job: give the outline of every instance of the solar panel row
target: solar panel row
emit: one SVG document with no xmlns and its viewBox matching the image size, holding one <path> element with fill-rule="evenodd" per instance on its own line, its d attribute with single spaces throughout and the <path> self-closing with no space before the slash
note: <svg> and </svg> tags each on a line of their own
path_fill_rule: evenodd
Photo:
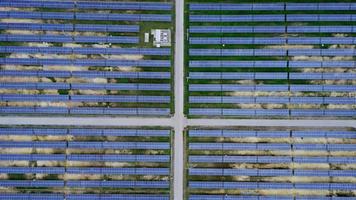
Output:
<svg viewBox="0 0 356 200">
<path fill-rule="evenodd" d="M 343 117 L 352 117 L 356 116 L 356 111 L 352 109 L 236 109 L 214 108 L 189 108 L 189 114 L 195 116 L 245 116 L 249 117 L 254 116 L 258 117 L 259 116 L 265 116 L 284 117 L 288 116 L 297 117 L 316 116 L 314 117 L 336 117 L 334 116 Z"/>
<path fill-rule="evenodd" d="M 254 68 L 285 68 L 288 66 L 292 68 L 309 68 L 313 67 L 324 68 L 331 68 L 335 67 L 342 68 L 356 68 L 356 61 L 277 61 L 270 60 L 256 61 L 237 61 L 215 60 L 201 60 L 197 61 L 193 61 L 189 61 L 189 68 L 197 68 L 202 67 L 207 68 L 214 67 L 214 68 L 218 67 L 231 68 L 229 67 Z M 324 51 L 327 52 L 332 53 L 333 49 L 328 51 Z M 208 50 L 206 53 L 209 54 Z M 307 52 L 308 50 L 304 51 Z"/>
<path fill-rule="evenodd" d="M 69 114 L 78 115 L 99 115 L 97 114 L 106 115 L 141 115 L 152 116 L 163 115 L 167 116 L 170 115 L 170 108 L 110 108 L 88 107 L 74 107 L 70 108 L 64 107 L 20 107 L 8 106 L 6 107 L 0 107 L 0 112 L 3 114 L 54 114 L 65 115 Z"/>
<path fill-rule="evenodd" d="M 287 15 L 286 16 L 286 21 L 294 22 L 297 21 L 350 21 L 356 21 L 356 15 L 350 14 L 289 14 Z"/>
<path fill-rule="evenodd" d="M 0 198 L 11 200 L 49 200 L 64 200 L 64 196 L 63 194 L 41 193 L 25 194 L 23 193 L 0 193 Z M 1 5 L 1 1 L 0 3 Z"/>
<path fill-rule="evenodd" d="M 167 11 L 172 9 L 172 3 L 148 2 L 102 2 L 98 1 L 94 2 L 86 1 L 79 1 L 75 2 L 71 1 L 53 1 L 33 0 L 35 1 L 20 0 L 12 1 L 8 0 L 4 0 L 0 2 L 0 6 L 5 7 L 17 7 L 24 8 L 31 7 L 48 8 L 71 9 L 75 8 L 80 9 L 95 9 L 130 10 L 167 10 Z"/>
<path fill-rule="evenodd" d="M 189 33 L 356 33 L 356 26 L 189 26 Z"/>
<path fill-rule="evenodd" d="M 303 92 L 356 92 L 356 86 L 352 85 L 311 85 L 303 84 L 277 85 L 279 84 L 271 85 L 267 85 L 262 84 L 258 85 L 250 85 L 230 84 L 189 84 L 189 91 L 280 91 Z"/>
<path fill-rule="evenodd" d="M 272 14 L 268 15 L 189 15 L 189 21 L 192 22 L 284 22 L 285 20 L 285 16 L 280 14 Z"/>
<path fill-rule="evenodd" d="M 48 59 L 28 58 L 0 58 L 0 64 L 5 65 L 58 65 L 81 66 L 115 66 L 130 67 L 134 66 L 141 67 L 170 67 L 171 63 L 170 60 L 117 60 L 95 59 Z"/>
<path fill-rule="evenodd" d="M 67 167 L 66 172 L 70 174 L 101 174 L 120 175 L 154 175 L 158 176 L 169 175 L 169 169 L 167 168 L 95 168 L 89 167 L 91 168 L 68 168 Z"/>
<path fill-rule="evenodd" d="M 356 174 L 356 170 L 315 170 L 293 169 L 233 169 L 213 168 L 189 168 L 189 176 L 316 176 L 321 177 L 325 176 L 334 177 L 351 177 Z"/>
<path fill-rule="evenodd" d="M 169 195 L 145 194 L 60 194 L 38 193 L 28 194 L 14 193 L 0 193 L 0 198 L 11 200 L 65 200 L 84 200 L 82 199 L 89 200 L 133 200 L 169 200 Z"/>
<path fill-rule="evenodd" d="M 6 161 L 66 161 L 66 160 L 70 161 L 93 162 L 93 161 L 98 162 L 154 162 L 165 163 L 170 161 L 169 155 L 136 155 L 114 154 L 72 154 L 68 155 L 62 154 L 0 154 L 0 160 Z"/>
<path fill-rule="evenodd" d="M 351 139 L 352 138 L 356 138 L 356 131 L 341 131 L 333 130 L 329 131 L 319 130 L 306 130 L 300 131 L 296 130 L 286 131 L 261 131 L 239 130 L 217 130 L 219 129 L 211 130 L 207 130 L 198 129 L 194 130 L 189 130 L 189 137 L 236 137 L 241 138 L 245 137 L 276 138 L 287 138 L 291 137 L 310 138 L 347 138 Z"/>
<path fill-rule="evenodd" d="M 199 80 L 202 79 L 206 79 L 213 80 L 211 79 L 228 80 L 235 80 L 244 79 L 248 80 L 261 79 L 271 79 L 275 80 L 279 79 L 300 80 L 356 80 L 356 73 L 297 73 L 289 72 L 291 73 L 283 72 L 227 72 L 189 72 L 189 79 L 195 79 Z M 277 67 L 280 63 L 273 63 Z"/>
<path fill-rule="evenodd" d="M 69 129 L 63 128 L 0 128 L 0 135 L 32 135 L 36 136 L 45 135 L 51 135 L 64 136 L 68 135 L 79 136 L 119 136 L 124 137 L 130 136 L 134 137 L 138 136 L 153 137 L 168 137 L 170 133 L 170 130 L 138 129 L 103 129 L 93 128 L 89 129 L 83 128 L 73 128 Z"/>
<path fill-rule="evenodd" d="M 356 44 L 356 40 L 355 37 L 291 37 L 286 38 L 278 37 L 189 37 L 189 43 L 192 44 L 247 44 L 269 45 L 272 44 Z"/>
<path fill-rule="evenodd" d="M 0 37 L 0 41 L 9 42 L 42 42 L 65 43 L 110 43 L 117 44 L 121 43 L 130 44 L 135 44 L 139 43 L 139 37 L 135 36 L 81 36 L 61 35 L 41 34 L 35 35 L 31 35 L 5 34 L 1 34 Z"/>
<path fill-rule="evenodd" d="M 134 96 L 112 95 L 101 95 L 103 96 L 97 95 L 56 95 L 33 95 L 11 94 L 0 94 L 0 100 L 8 102 L 14 102 L 37 101 L 60 102 L 65 102 L 69 101 L 74 102 L 114 102 L 129 103 L 127 102 L 134 103 L 170 103 L 170 96 Z"/>
<path fill-rule="evenodd" d="M 264 10 L 268 11 L 273 10 L 273 11 L 280 10 L 280 11 L 287 10 L 356 10 L 356 3 L 337 3 L 339 2 L 331 3 L 326 3 L 321 3 L 189 3 L 189 10 L 193 11 L 200 10 L 222 10 L 231 11 L 235 10 L 250 11 L 257 11 Z"/>
<path fill-rule="evenodd" d="M 286 151 L 290 150 L 290 151 L 294 150 L 294 151 L 298 150 L 307 151 L 355 151 L 356 149 L 355 145 L 349 144 L 302 144 L 296 143 L 292 144 L 284 143 L 189 143 L 189 150 L 242 150 L 240 151 L 247 150 L 256 151 L 260 150 L 265 151 L 265 150 L 274 151 Z"/>
<path fill-rule="evenodd" d="M 135 33 L 139 32 L 139 28 L 141 28 L 137 25 L 117 25 L 95 24 L 49 24 L 27 23 L 0 23 L 0 30 L 20 30 L 43 31 L 60 31 L 64 32 L 68 31 L 72 32 L 74 31 L 85 32 L 89 31 L 94 32 L 124 32 L 128 33 L 130 32 Z"/>
<path fill-rule="evenodd" d="M 275 182 L 212 182 L 208 181 L 204 182 L 200 181 L 189 181 L 189 187 L 196 189 L 265 189 L 269 190 L 274 189 L 294 189 L 317 190 L 355 190 L 356 184 L 348 183 L 323 183 L 325 182 L 319 183 L 297 183 Z"/>
<path fill-rule="evenodd" d="M 247 10 L 251 11 L 254 10 L 258 11 L 263 10 L 284 10 L 284 4 L 282 3 L 256 3 L 252 4 L 246 3 L 239 4 L 229 3 L 190 3 L 189 6 L 189 10 L 231 10 L 229 11 L 236 10 Z"/>
<path fill-rule="evenodd" d="M 160 195 L 154 194 L 68 194 L 70 195 L 66 195 L 66 200 L 84 200 L 82 199 L 89 200 L 168 200 L 170 199 L 169 195 L 164 194 Z"/>
<path fill-rule="evenodd" d="M 304 56 L 355 56 L 356 54 L 355 49 L 287 49 L 289 50 L 281 49 L 197 49 L 189 48 L 189 55 L 192 56 L 248 56 Z M 250 63 L 254 63 L 254 61 L 249 61 L 242 61 L 242 63 L 245 62 L 246 64 Z M 228 62 L 221 61 L 221 65 L 228 63 Z M 264 61 L 255 61 L 256 63 L 261 63 Z M 197 61 L 190 61 L 193 62 L 199 62 Z"/>
<path fill-rule="evenodd" d="M 67 168 L 63 167 L 0 167 L 0 173 L 3 174 L 66 174 L 64 173 L 71 174 L 90 174 L 125 175 L 158 175 L 156 176 L 163 175 L 169 175 L 169 168 L 109 168 L 87 167 L 84 168 L 72 167 Z"/>
<path fill-rule="evenodd" d="M 287 15 L 281 14 L 272 14 L 264 15 L 261 14 L 257 15 L 189 15 L 189 22 L 283 22 L 288 21 L 286 22 L 307 21 L 343 21 L 347 22 L 356 21 L 356 15 L 350 14 L 285 14 Z"/>
<path fill-rule="evenodd" d="M 119 78 L 142 79 L 170 79 L 170 72 L 131 72 L 109 71 L 47 71 L 37 70 L 39 71 L 29 70 L 24 71 L 16 70 L 0 70 L 0 76 L 23 77 L 49 77 L 68 78 L 72 77 L 89 78 Z"/>
<path fill-rule="evenodd" d="M 329 104 L 356 104 L 356 99 L 351 97 L 296 97 L 266 96 L 260 96 L 256 97 L 250 96 L 189 96 L 189 103 L 217 103 L 222 104 L 226 103 L 243 104 L 260 104 L 262 103 L 267 104 L 271 103 L 272 104 Z"/>
<path fill-rule="evenodd" d="M 0 53 L 28 53 L 33 54 L 37 53 L 48 54 L 110 54 L 115 55 L 126 54 L 131 55 L 129 54 L 148 55 L 154 55 L 167 56 L 171 54 L 170 49 L 168 48 L 156 49 L 158 48 L 89 48 L 80 48 L 76 47 L 72 48 L 68 47 L 37 47 L 15 46 L 0 46 Z"/>
<path fill-rule="evenodd" d="M 111 21 L 148 21 L 167 22 L 171 22 L 171 15 L 167 14 L 117 14 L 107 13 L 109 14 L 101 13 L 92 13 L 70 12 L 40 12 L 18 11 L 0 11 L 0 17 L 3 18 L 26 19 L 38 19 L 51 20 L 55 19 L 62 20 L 87 20 L 94 21 L 92 20 Z"/>
<path fill-rule="evenodd" d="M 71 187 L 84 188 L 82 187 L 91 188 L 99 188 L 97 187 L 106 188 L 169 188 L 169 181 L 66 181 L 66 186 Z M 0 184 L 1 186 L 1 181 Z"/>
<path fill-rule="evenodd" d="M 163 142 L 78 142 L 72 141 L 74 142 L 54 141 L 0 141 L 1 148 L 52 148 L 54 149 L 59 148 L 64 149 L 62 148 L 66 148 L 95 149 L 169 149 L 170 147 L 169 143 Z"/>
<path fill-rule="evenodd" d="M 89 188 L 96 188 L 100 187 L 107 188 L 164 188 L 169 188 L 169 181 L 77 181 L 71 180 L 67 181 L 53 180 L 34 180 L 36 181 L 28 180 L 0 180 L 0 186 L 3 187 L 47 187 L 51 188 L 58 187 L 65 187 L 63 186 L 82 188 L 84 187 Z"/>
<path fill-rule="evenodd" d="M 189 196 L 189 200 L 239 200 L 351 200 L 354 198 L 352 197 L 337 197 L 317 196 L 267 196 L 256 196 L 236 195 L 199 195 L 195 194 Z"/>
<path fill-rule="evenodd" d="M 235 80 L 244 79 L 248 80 L 261 79 L 269 79 L 273 80 L 280 79 L 288 79 L 288 73 L 280 72 L 272 72 L 274 73 L 266 72 L 250 72 L 252 73 L 246 72 L 241 73 L 239 72 L 190 72 L 189 75 L 189 79 L 195 80 L 195 79 L 199 80 L 200 79 L 206 79 L 213 80 L 211 79 L 228 80 Z M 274 64 L 278 65 L 278 62 Z"/>
<path fill-rule="evenodd" d="M 233 156 L 225 155 L 221 156 L 209 155 L 189 155 L 189 162 L 194 163 L 293 163 L 291 162 L 298 163 L 320 163 L 343 164 L 351 164 L 356 163 L 356 158 L 354 157 L 319 156 L 313 156 L 309 157 L 303 156 L 296 156 L 292 157 L 288 156 L 251 156 L 253 155 L 245 156 Z"/>
<path fill-rule="evenodd" d="M 70 90 L 68 89 L 77 90 L 141 90 L 164 91 L 170 91 L 170 84 L 163 84 L 127 83 L 117 84 L 113 83 L 105 84 L 80 83 L 53 83 L 49 82 L 35 83 L 22 83 L 14 82 L 10 83 L 0 83 L 0 89 L 21 89 L 34 90 L 53 89 L 57 90 L 58 89 L 63 89 Z M 80 97 L 80 95 L 61 95 L 61 98 L 57 95 L 39 95 L 9 94 L 2 94 L 1 98 L 10 98 L 14 100 L 21 97 L 28 98 L 34 100 L 37 98 L 41 99 L 39 98 L 50 100 L 52 96 L 54 101 L 56 97 L 57 99 L 63 101 L 67 100 L 71 100 L 72 96 L 74 101 L 76 97 Z M 103 95 L 100 96 L 96 95 L 90 95 L 94 98 L 102 98 Z M 111 98 L 109 94 L 108 96 L 103 98 Z"/>
<path fill-rule="evenodd" d="M 71 148 L 90 149 L 144 149 L 161 150 L 165 150 L 170 149 L 170 144 L 165 142 L 68 142 L 67 144 L 67 148 Z"/>
</svg>

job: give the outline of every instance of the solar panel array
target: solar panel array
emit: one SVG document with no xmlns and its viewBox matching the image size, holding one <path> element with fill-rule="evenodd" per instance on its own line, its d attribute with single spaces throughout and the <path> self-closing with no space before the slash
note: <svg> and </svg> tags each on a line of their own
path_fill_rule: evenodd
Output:
<svg viewBox="0 0 356 200">
<path fill-rule="evenodd" d="M 169 200 L 171 169 L 171 129 L 153 129 L 148 127 L 144 129 L 106 127 L 108 128 L 82 127 L 16 126 L 14 127 L 0 127 L 0 146 L 1 150 L 0 157 L 0 173 L 2 177 L 0 181 L 0 187 L 4 189 L 0 193 L 0 199 L 54 199 L 59 200 L 74 199 L 142 199 Z"/>
<path fill-rule="evenodd" d="M 194 200 L 203 199 L 210 200 L 239 199 L 292 199 L 343 199 L 348 200 L 356 197 L 353 191 L 356 189 L 356 167 L 355 146 L 356 130 L 352 128 L 323 128 L 319 127 L 307 128 L 285 127 L 241 127 L 234 129 L 208 129 L 192 127 L 187 131 L 187 158 L 188 162 L 187 173 L 187 199 Z"/>
<path fill-rule="evenodd" d="M 188 115 L 196 117 L 210 116 L 248 118 L 354 118 L 356 114 L 356 87 L 355 36 L 356 4 L 352 2 L 340 3 L 336 2 L 298 3 L 277 3 L 259 2 L 251 3 L 247 2 L 235 3 L 224 2 L 218 3 L 208 3 L 201 1 L 189 2 L 189 23 L 187 23 L 188 42 L 187 79 L 189 94 L 186 99 L 187 107 L 185 111 Z"/>
<path fill-rule="evenodd" d="M 0 112 L 4 115 L 20 114 L 31 115 L 84 115 L 167 116 L 171 115 L 171 75 L 172 67 L 171 63 L 172 51 L 170 47 L 157 48 L 153 46 L 152 40 L 148 43 L 144 42 L 144 33 L 150 33 L 152 29 L 170 29 L 172 25 L 172 2 L 127 2 L 77 1 L 17 0 L 13 1 L 5 0 L 0 2 L 0 72 L 1 76 L 0 87 Z"/>
</svg>

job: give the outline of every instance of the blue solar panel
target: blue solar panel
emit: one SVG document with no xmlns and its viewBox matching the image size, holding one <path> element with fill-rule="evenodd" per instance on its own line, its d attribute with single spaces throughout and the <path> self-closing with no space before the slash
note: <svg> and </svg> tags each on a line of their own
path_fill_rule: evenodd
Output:
<svg viewBox="0 0 356 200">
<path fill-rule="evenodd" d="M 0 160 L 11 160 L 9 161 L 20 160 L 37 161 L 37 160 L 44 161 L 51 161 L 49 160 L 58 161 L 64 161 L 65 159 L 65 155 L 61 154 L 1 154 L 0 156 Z"/>
<path fill-rule="evenodd" d="M 69 180 L 66 185 L 69 187 L 73 187 L 84 188 L 82 187 L 89 188 L 95 188 L 99 187 L 106 188 L 157 188 L 168 188 L 169 186 L 169 181 L 75 181 Z"/>
<path fill-rule="evenodd" d="M 199 189 L 291 189 L 293 188 L 293 184 L 289 183 L 267 182 L 217 182 L 213 182 L 205 181 L 207 182 L 195 181 L 190 181 L 189 183 L 189 187 Z"/>
<path fill-rule="evenodd" d="M 0 173 L 11 174 L 30 174 L 28 173 L 35 174 L 64 174 L 65 172 L 65 168 L 63 167 L 0 167 Z"/>
<path fill-rule="evenodd" d="M 192 33 L 284 33 L 286 29 L 282 26 L 190 26 L 189 28 L 189 32 Z"/>
<path fill-rule="evenodd" d="M 134 78 L 153 79 L 169 79 L 170 77 L 170 73 L 168 72 L 113 72 L 95 71 L 73 71 L 72 74 L 75 77 L 82 77 L 93 78 L 97 77 L 110 78 Z"/>
<path fill-rule="evenodd" d="M 1 180 L 0 182 L 0 186 L 3 187 L 47 187 L 64 187 L 64 181 L 56 180 L 38 180 L 34 181 L 30 180 Z"/>
<path fill-rule="evenodd" d="M 291 112 L 291 116 L 317 116 L 319 117 L 324 115 L 324 111 L 323 110 L 313 109 L 292 109 Z"/>
<path fill-rule="evenodd" d="M 169 200 L 169 195 L 167 195 L 161 194 L 163 195 L 157 194 L 69 194 L 65 196 L 67 200 L 84 200 L 82 199 L 89 200 Z"/>
<path fill-rule="evenodd" d="M 90 167 L 88 168 L 67 168 L 66 172 L 70 174 L 101 174 L 120 175 L 165 175 L 169 175 L 169 169 L 167 168 L 96 168 Z"/>
<path fill-rule="evenodd" d="M 259 22 L 268 21 L 277 22 L 284 21 L 284 15 L 190 15 L 189 19 L 191 23 L 192 22 Z"/>
<path fill-rule="evenodd" d="M 62 2 L 44 1 L 36 1 L 38 0 L 30 1 L 30 2 L 26 0 L 18 0 L 14 2 L 12 1 L 4 0 L 4 2 L 9 2 L 7 6 L 12 7 L 19 7 L 23 8 L 30 7 L 49 8 L 53 8 L 68 9 L 74 8 L 75 4 L 72 2 L 66 1 L 68 2 Z"/>
<path fill-rule="evenodd" d="M 169 103 L 170 101 L 170 97 L 168 96 L 128 96 L 110 95 L 112 96 L 104 95 L 70 95 L 71 101 L 78 102 L 133 102 L 154 103 Z M 73 89 L 91 89 L 89 88 L 82 88 L 76 87 Z M 102 89 L 104 88 L 100 88 L 98 89 Z"/>
<path fill-rule="evenodd" d="M 189 200 L 230 200 L 293 200 L 295 199 L 291 196 L 255 196 L 237 195 L 190 195 L 189 198 Z"/>
<path fill-rule="evenodd" d="M 287 38 L 271 37 L 267 38 L 261 37 L 256 38 L 246 37 L 191 37 L 189 38 L 190 44 L 252 44 L 265 44 L 263 45 L 272 44 L 282 44 L 286 43 Z M 351 43 L 352 45 L 352 41 L 351 39 Z"/>
<path fill-rule="evenodd" d="M 252 4 L 244 3 L 190 3 L 189 5 L 189 9 L 192 10 L 231 10 L 229 11 L 236 10 L 246 10 L 250 11 L 255 10 L 284 10 L 284 4 L 282 3 L 256 3 Z"/>
<path fill-rule="evenodd" d="M 68 142 L 68 148 L 72 148 L 97 149 L 169 149 L 170 147 L 169 143 L 163 142 Z"/>
<path fill-rule="evenodd" d="M 146 48 L 148 49 L 141 48 L 143 49 L 137 48 L 104 48 L 79 48 L 57 47 L 33 47 L 13 46 L 1 46 L 0 48 L 0 52 L 5 53 L 37 53 L 50 54 L 54 53 L 59 54 L 73 54 L 71 53 L 78 54 L 115 54 L 113 55 L 120 54 L 130 54 L 151 55 L 170 55 L 170 49 L 158 49 Z"/>
<path fill-rule="evenodd" d="M 128 60 L 119 60 L 89 59 L 79 59 L 75 60 L 63 59 L 41 59 L 13 58 L 6 58 L 1 60 L 0 59 L 0 64 L 15 65 L 68 65 L 73 66 L 71 65 L 78 66 L 117 66 L 130 67 L 134 66 L 143 67 L 170 67 L 171 64 L 169 60 L 146 60 L 142 61 Z"/>
<path fill-rule="evenodd" d="M 4 199 L 13 200 L 25 200 L 23 199 L 30 200 L 62 200 L 64 199 L 64 195 L 63 194 L 59 194 L 39 193 L 28 194 L 14 193 L 1 193 L 0 196 L 0 198 Z"/>
<path fill-rule="evenodd" d="M 55 142 L 43 141 L 5 141 L 0 141 L 0 146 L 3 148 L 66 148 L 66 142 L 58 141 Z"/>
<path fill-rule="evenodd" d="M 207 168 L 193 168 L 189 169 L 189 175 L 210 176 L 291 176 L 292 174 L 292 170 L 274 169 L 227 169 Z"/>
<path fill-rule="evenodd" d="M 172 5 L 171 3 L 151 2 L 96 2 L 80 1 L 76 3 L 76 6 L 80 9 L 104 9 L 123 10 L 170 10 L 172 9 Z"/>
<path fill-rule="evenodd" d="M 73 20 L 74 18 L 74 13 L 68 12 L 32 12 L 14 11 L 2 11 L 4 12 L 0 12 L 0 16 L 1 15 L 5 16 L 2 18 L 19 18 L 38 19 L 56 19 L 69 20 Z"/>
<path fill-rule="evenodd" d="M 168 130 L 155 130 L 145 129 L 147 130 L 139 129 L 69 129 L 69 134 L 77 136 L 128 136 L 138 136 L 161 137 L 165 137 L 169 136 L 170 131 Z M 0 130 L 0 135 L 1 133 L 1 128 Z"/>
<path fill-rule="evenodd" d="M 112 162 L 161 162 L 166 163 L 164 162 L 169 162 L 170 158 L 168 155 L 121 155 L 111 154 L 113 155 L 107 154 L 103 155 L 85 154 L 71 154 L 73 155 L 68 155 L 68 160 L 75 161 L 94 161 L 101 162 L 99 161 Z"/>
<path fill-rule="evenodd" d="M 87 115 L 105 114 L 108 115 L 146 115 L 150 116 L 161 115 L 169 115 L 170 113 L 170 109 L 168 108 L 103 108 L 83 107 L 75 107 L 70 109 L 70 114 Z"/>
<path fill-rule="evenodd" d="M 139 32 L 139 26 L 135 25 L 110 25 L 92 24 L 77 24 L 72 28 L 76 31 L 84 31 L 103 32 Z"/>
<path fill-rule="evenodd" d="M 32 135 L 34 132 L 34 130 L 29 128 L 0 128 L 0 134 L 5 135 Z"/>
</svg>

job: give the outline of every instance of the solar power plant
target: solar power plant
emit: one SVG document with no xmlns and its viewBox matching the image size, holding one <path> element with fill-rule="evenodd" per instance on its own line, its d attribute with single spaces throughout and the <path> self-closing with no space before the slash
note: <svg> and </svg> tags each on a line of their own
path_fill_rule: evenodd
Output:
<svg viewBox="0 0 356 200">
<path fill-rule="evenodd" d="M 171 180 L 171 140 L 172 130 L 167 128 L 156 128 L 148 127 L 139 129 L 132 127 L 125 128 L 111 127 L 100 128 L 96 127 L 36 126 L 1 126 L 0 131 L 0 146 L 1 150 L 0 157 L 0 173 L 2 177 L 0 181 L 0 199 L 31 200 L 47 199 L 52 200 L 81 200 L 85 199 L 94 200 L 124 199 L 135 200 L 147 199 L 160 200 L 170 200 Z"/>
<path fill-rule="evenodd" d="M 15 0 L 5 0 L 0 2 L 0 95 L 1 102 L 0 111 L 1 115 L 54 115 L 89 116 L 93 115 L 124 116 L 170 116 L 173 112 L 171 108 L 173 104 L 172 93 L 172 67 L 173 47 L 168 45 L 157 47 L 154 43 L 153 29 L 173 29 L 173 5 L 171 1 L 136 2 L 128 1 L 89 1 Z M 145 40 L 148 33 L 149 42 Z"/>
<path fill-rule="evenodd" d="M 347 127 L 330 128 L 316 127 L 307 128 L 285 127 L 248 127 L 243 126 L 234 129 L 230 128 L 223 129 L 213 128 L 190 127 L 186 132 L 187 163 L 186 174 L 186 199 L 193 200 L 202 200 L 251 199 L 255 200 L 266 199 L 288 199 L 292 200 L 299 199 L 337 199 L 346 200 L 355 199 L 356 178 L 356 160 L 355 153 L 356 129 Z"/>
<path fill-rule="evenodd" d="M 356 117 L 356 64 L 355 60 L 356 6 L 354 1 L 339 2 L 335 1 L 287 1 L 283 2 L 269 1 L 212 1 L 192 0 L 187 3 L 186 44 L 186 85 L 187 91 L 185 101 L 187 105 L 184 112 L 191 117 L 248 118 L 293 119 L 305 118 L 312 119 L 351 119 Z"/>
</svg>

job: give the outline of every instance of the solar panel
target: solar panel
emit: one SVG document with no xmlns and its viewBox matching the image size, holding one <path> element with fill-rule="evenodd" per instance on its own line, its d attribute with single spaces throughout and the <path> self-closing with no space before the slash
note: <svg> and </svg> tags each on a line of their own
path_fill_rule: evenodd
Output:
<svg viewBox="0 0 356 200">
<path fill-rule="evenodd" d="M 65 169 L 62 167 L 0 167 L 0 173 L 7 174 L 63 174 L 65 173 Z"/>
<path fill-rule="evenodd" d="M 170 49 L 158 49 L 146 48 L 148 49 L 142 48 L 119 48 L 121 49 L 113 48 L 79 48 L 57 47 L 33 47 L 13 46 L 3 46 L 0 48 L 0 52 L 7 53 L 37 53 L 50 54 L 54 53 L 59 54 L 73 54 L 71 53 L 78 54 L 115 54 L 113 55 L 120 54 L 132 54 L 153 55 L 170 55 Z"/>
<path fill-rule="evenodd" d="M 140 67 L 170 67 L 171 65 L 170 61 L 168 60 L 146 60 L 142 61 L 128 60 L 115 60 L 93 59 L 78 59 L 74 60 L 70 59 L 37 59 L 31 58 L 33 59 L 23 58 L 6 58 L 2 60 L 0 60 L 0 64 L 13 65 L 58 65 L 81 66 L 114 66 L 131 67 L 135 66 Z"/>
<path fill-rule="evenodd" d="M 1 180 L 0 182 L 0 186 L 3 187 L 22 187 L 20 188 L 27 187 L 50 187 L 48 188 L 55 187 L 64 187 L 64 181 L 56 180 L 38 180 L 34 181 L 30 180 Z"/>
<path fill-rule="evenodd" d="M 82 199 L 91 200 L 99 200 L 97 199 L 104 200 L 110 200 L 114 199 L 119 200 L 136 200 L 140 199 L 145 200 L 143 199 L 160 200 L 169 200 L 169 195 L 161 194 L 69 194 L 65 196 L 67 200 L 84 200 Z"/>
<path fill-rule="evenodd" d="M 131 187 L 140 188 L 168 188 L 169 186 L 169 181 L 76 181 L 70 180 L 68 181 L 67 182 L 67 186 L 71 187 L 82 188 L 84 187 L 89 188 L 99 188 L 97 187 L 106 188 L 133 188 Z"/>
<path fill-rule="evenodd" d="M 0 141 L 1 147 L 4 148 L 66 148 L 66 142 L 57 141 L 53 142 L 45 141 Z"/>
<path fill-rule="evenodd" d="M 68 148 L 91 149 L 95 148 L 98 149 L 158 149 L 156 150 L 163 149 L 169 149 L 170 147 L 169 143 L 163 142 L 81 142 L 75 141 L 77 142 L 68 142 Z"/>
<path fill-rule="evenodd" d="M 282 15 L 190 15 L 189 18 L 190 22 L 255 22 L 272 21 L 277 22 L 284 21 L 284 16 Z"/>
<path fill-rule="evenodd" d="M 0 156 L 0 160 L 8 160 L 13 161 L 18 160 L 37 161 L 52 161 L 50 160 L 57 161 L 65 161 L 65 155 L 61 154 L 1 154 Z"/>
<path fill-rule="evenodd" d="M 282 26 L 190 26 L 189 28 L 189 32 L 192 33 L 284 33 L 286 29 Z"/>
<path fill-rule="evenodd" d="M 64 195 L 63 194 L 59 194 L 41 193 L 26 194 L 16 193 L 1 193 L 0 196 L 0 198 L 12 200 L 21 200 L 26 199 L 37 200 L 41 200 L 45 199 L 50 200 L 62 200 L 64 199 Z"/>
<path fill-rule="evenodd" d="M 170 158 L 168 155 L 124 155 L 106 154 L 102 155 L 86 154 L 70 154 L 72 155 L 68 155 L 68 160 L 75 161 L 95 161 L 116 162 L 163 162 L 161 163 L 169 162 Z"/>
<path fill-rule="evenodd" d="M 69 168 L 65 171 L 70 174 L 97 174 L 118 175 L 157 175 L 155 176 L 164 175 L 169 175 L 169 169 L 167 168 L 101 168 L 95 167 L 97 168 L 90 167 L 86 167 L 88 168 Z"/>
<path fill-rule="evenodd" d="M 256 10 L 256 11 L 261 10 L 284 10 L 284 4 L 282 3 L 256 3 L 252 4 L 246 3 L 190 3 L 189 5 L 189 9 L 193 11 L 196 10 L 228 10 L 232 11 L 241 10 L 245 11 L 245 10 L 249 11 Z"/>
<path fill-rule="evenodd" d="M 80 1 L 76 3 L 76 4 L 79 9 L 103 9 L 124 10 L 170 10 L 172 9 L 172 5 L 171 3 L 151 2 L 96 2 Z"/>
</svg>

